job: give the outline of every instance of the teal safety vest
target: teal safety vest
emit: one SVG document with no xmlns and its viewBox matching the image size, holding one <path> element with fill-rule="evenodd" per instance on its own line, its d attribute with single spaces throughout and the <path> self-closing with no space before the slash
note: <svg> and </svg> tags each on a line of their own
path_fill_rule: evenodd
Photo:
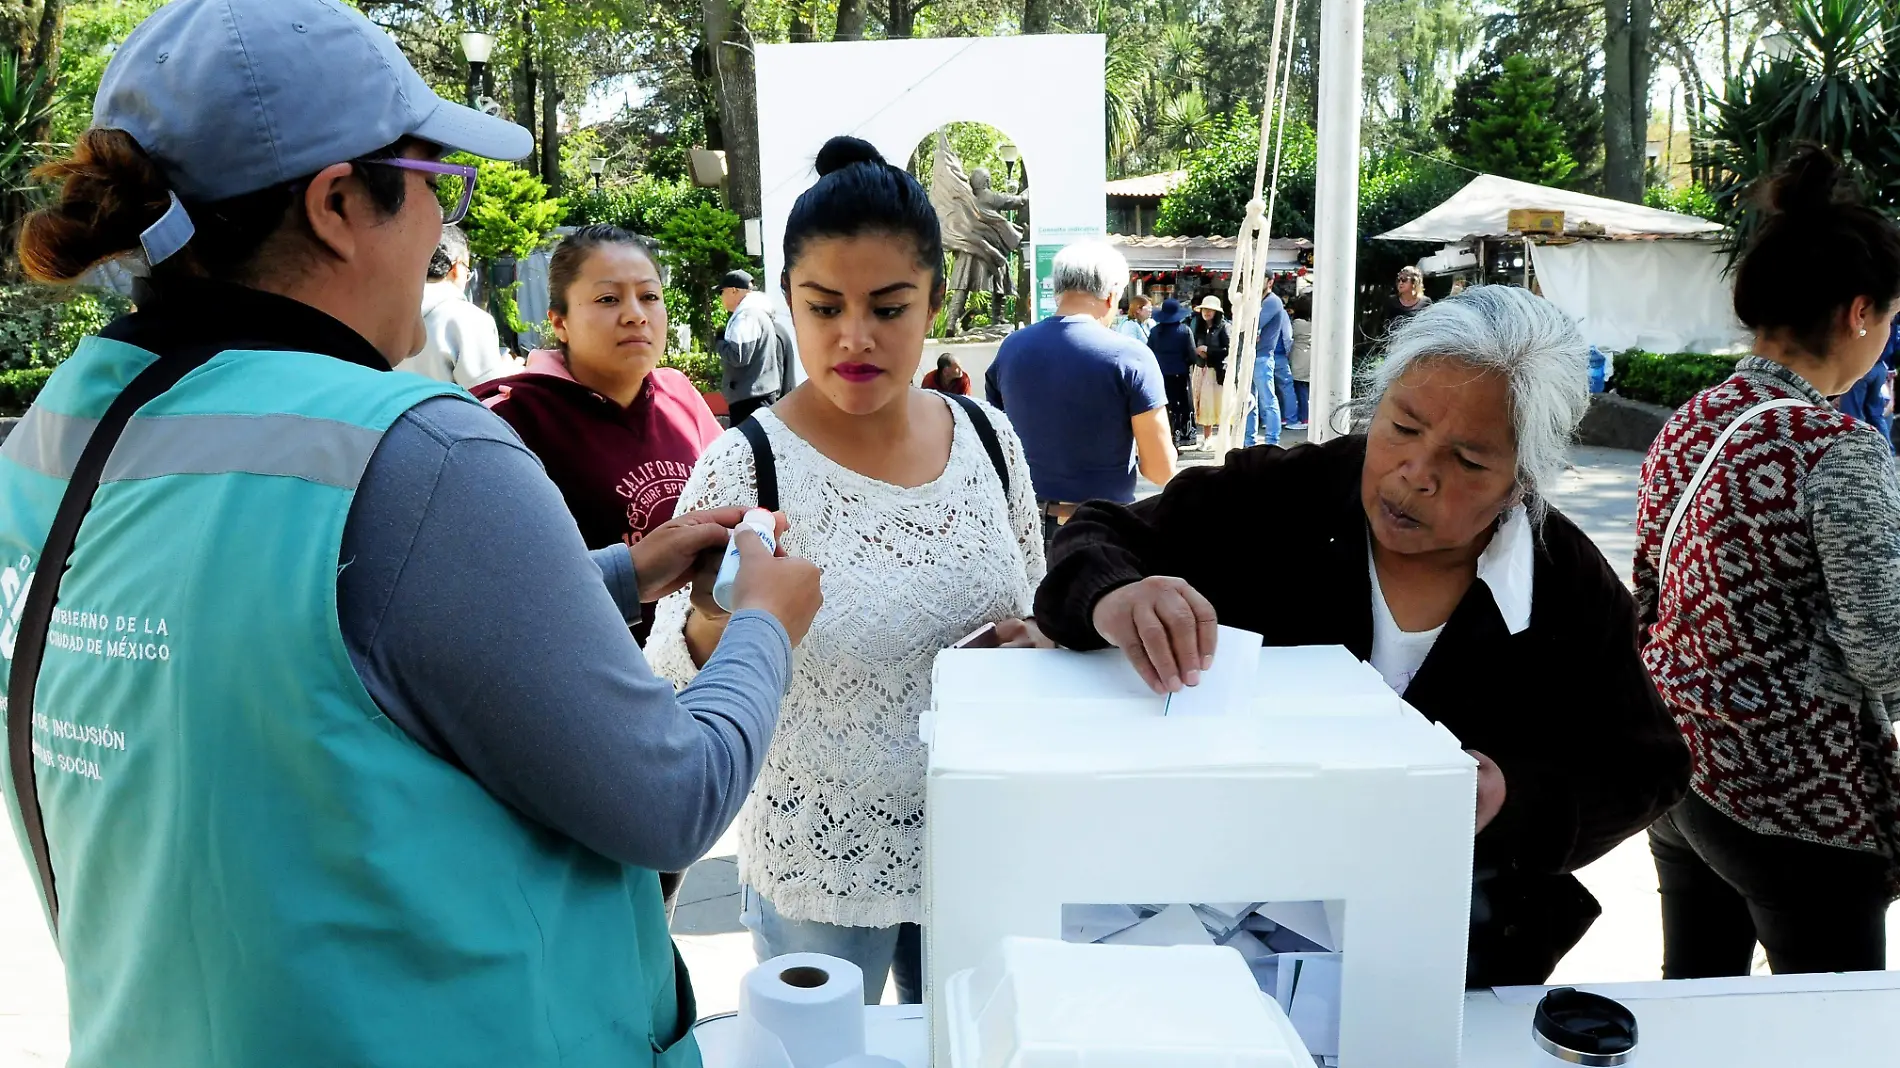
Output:
<svg viewBox="0 0 1900 1068">
<path fill-rule="evenodd" d="M 522 817 L 383 716 L 360 683 L 340 635 L 336 589 L 341 539 L 358 481 L 386 429 L 410 407 L 455 388 L 304 352 L 225 351 L 136 413 L 112 455 L 70 558 L 35 695 L 33 757 L 60 904 L 58 939 L 69 983 L 73 1068 L 290 1068 L 294 1066 L 698 1066 L 691 987 L 669 939 L 656 873 L 613 862 Z M 94 337 L 61 367 L 0 454 L 0 671 L 10 671 L 18 613 L 67 479 L 98 417 L 154 354 Z M 11 782 L 1 780 L 17 837 L 21 826 Z"/>
</svg>

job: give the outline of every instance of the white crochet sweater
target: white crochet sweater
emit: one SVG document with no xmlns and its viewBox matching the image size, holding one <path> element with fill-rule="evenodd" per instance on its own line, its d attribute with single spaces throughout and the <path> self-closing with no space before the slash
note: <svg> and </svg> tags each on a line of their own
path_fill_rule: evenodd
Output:
<svg viewBox="0 0 1900 1068">
<path fill-rule="evenodd" d="M 922 921 L 923 818 L 926 754 L 918 736 L 919 713 L 929 705 L 931 667 L 937 652 L 986 622 L 1028 616 L 1045 568 L 1040 519 L 1022 446 L 1001 412 L 986 409 L 1004 450 L 1010 483 L 1007 506 L 993 465 L 965 412 L 946 399 L 956 423 L 950 457 L 940 477 L 910 490 L 859 475 L 824 456 L 767 410 L 758 413 L 775 455 L 781 508 L 789 520 L 785 551 L 821 566 L 824 605 L 794 658 L 794 671 L 773 743 L 740 820 L 739 876 L 789 919 L 876 928 Z M 679 499 L 678 512 L 756 503 L 756 473 L 751 449 L 738 431 L 728 431 L 703 454 Z M 689 596 L 684 591 L 661 603 L 646 652 L 655 671 L 682 687 L 697 673 L 682 637 Z"/>
</svg>

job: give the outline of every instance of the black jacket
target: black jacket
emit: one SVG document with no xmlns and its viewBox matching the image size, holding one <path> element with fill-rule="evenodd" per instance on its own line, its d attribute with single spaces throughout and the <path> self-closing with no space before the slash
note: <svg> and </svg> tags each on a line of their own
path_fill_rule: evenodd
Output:
<svg viewBox="0 0 1900 1068">
<path fill-rule="evenodd" d="M 1218 317 L 1210 324 L 1197 312 L 1193 320 L 1194 345 L 1208 348 L 1205 356 L 1196 356 L 1195 366 L 1211 367 L 1220 372 L 1223 381 L 1231 343 L 1231 323 L 1224 317 Z"/>
<path fill-rule="evenodd" d="M 1472 985 L 1540 984 L 1601 910 L 1571 873 L 1643 829 L 1685 795 L 1689 771 L 1688 752 L 1640 661 L 1633 599 L 1586 534 L 1553 509 L 1537 537 L 1530 625 L 1510 635 L 1487 585 L 1474 582 L 1404 695 L 1409 704 L 1500 764 L 1508 786 L 1504 809 L 1475 841 L 1477 885 L 1469 976 Z M 1102 648 L 1091 622 L 1094 606 L 1108 591 L 1150 575 L 1180 576 L 1209 598 L 1223 623 L 1264 634 L 1268 646 L 1342 644 L 1362 660 L 1370 656 L 1373 632 L 1366 520 L 1358 498 L 1365 439 L 1352 437 L 1286 450 L 1269 445 L 1232 453 L 1223 467 L 1185 470 L 1157 497 L 1128 507 L 1096 502 L 1082 508 L 1054 539 L 1047 578 L 1036 596 L 1036 617 L 1050 638 L 1075 649 Z M 1241 543 L 1226 552 L 1205 552 L 1209 531 L 1272 530 L 1271 557 Z"/>
</svg>

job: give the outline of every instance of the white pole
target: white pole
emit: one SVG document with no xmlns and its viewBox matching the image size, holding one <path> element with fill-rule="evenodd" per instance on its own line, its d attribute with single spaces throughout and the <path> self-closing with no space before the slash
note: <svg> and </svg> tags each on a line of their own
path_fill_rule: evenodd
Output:
<svg viewBox="0 0 1900 1068">
<path fill-rule="evenodd" d="M 1362 100 L 1364 0 L 1323 0 L 1319 73 L 1315 247 L 1316 266 L 1310 440 L 1323 441 L 1345 432 L 1343 409 L 1351 394 L 1352 348 L 1354 334 L 1361 106 Z"/>
</svg>

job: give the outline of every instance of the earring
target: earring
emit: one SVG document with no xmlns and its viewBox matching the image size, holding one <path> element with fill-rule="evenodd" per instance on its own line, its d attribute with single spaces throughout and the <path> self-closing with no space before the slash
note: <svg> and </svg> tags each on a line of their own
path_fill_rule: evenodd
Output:
<svg viewBox="0 0 1900 1068">
<path fill-rule="evenodd" d="M 1864 327 L 1859 330 L 1859 336 L 1863 337 L 1867 336 L 1867 331 Z"/>
</svg>

